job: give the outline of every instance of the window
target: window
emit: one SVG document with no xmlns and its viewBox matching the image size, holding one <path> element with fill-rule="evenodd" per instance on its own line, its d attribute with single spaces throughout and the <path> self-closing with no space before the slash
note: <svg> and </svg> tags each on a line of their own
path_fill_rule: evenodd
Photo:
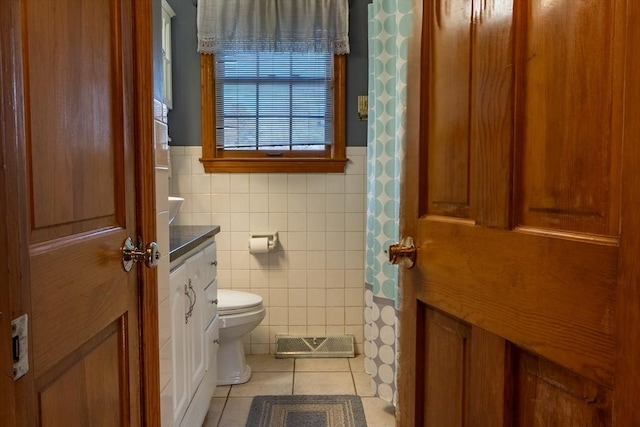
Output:
<svg viewBox="0 0 640 427">
<path fill-rule="evenodd" d="M 343 172 L 346 163 L 344 94 L 345 90 L 345 56 L 328 53 L 255 52 L 245 53 L 223 51 L 213 55 L 201 55 L 202 123 L 203 164 L 206 172 Z"/>
</svg>

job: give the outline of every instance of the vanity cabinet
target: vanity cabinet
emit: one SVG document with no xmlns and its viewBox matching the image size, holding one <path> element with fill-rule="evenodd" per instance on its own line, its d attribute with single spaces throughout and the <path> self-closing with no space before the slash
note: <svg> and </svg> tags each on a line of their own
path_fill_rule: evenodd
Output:
<svg viewBox="0 0 640 427">
<path fill-rule="evenodd" d="M 201 425 L 206 414 L 217 383 L 217 350 L 218 346 L 217 287 L 216 275 L 217 271 L 216 246 L 214 239 L 208 239 L 171 263 L 170 281 L 171 293 L 171 316 L 173 347 L 173 426 L 185 426 Z"/>
</svg>

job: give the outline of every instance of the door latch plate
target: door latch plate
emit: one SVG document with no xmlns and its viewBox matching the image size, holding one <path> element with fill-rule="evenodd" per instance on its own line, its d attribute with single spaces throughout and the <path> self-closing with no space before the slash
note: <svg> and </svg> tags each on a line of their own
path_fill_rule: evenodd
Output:
<svg viewBox="0 0 640 427">
<path fill-rule="evenodd" d="M 23 314 L 23 315 L 11 321 L 12 333 L 13 373 L 14 381 L 25 375 L 29 371 L 28 356 L 28 318 L 27 314 Z"/>
</svg>

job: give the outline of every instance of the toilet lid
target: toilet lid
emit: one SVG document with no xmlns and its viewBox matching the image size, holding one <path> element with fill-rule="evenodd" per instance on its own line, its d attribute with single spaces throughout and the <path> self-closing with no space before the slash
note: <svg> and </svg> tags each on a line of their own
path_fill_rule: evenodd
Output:
<svg viewBox="0 0 640 427">
<path fill-rule="evenodd" d="M 245 309 L 261 305 L 263 301 L 262 297 L 258 295 L 246 292 L 220 289 L 218 292 L 218 311 L 228 311 L 233 310 L 233 311 Z"/>
</svg>

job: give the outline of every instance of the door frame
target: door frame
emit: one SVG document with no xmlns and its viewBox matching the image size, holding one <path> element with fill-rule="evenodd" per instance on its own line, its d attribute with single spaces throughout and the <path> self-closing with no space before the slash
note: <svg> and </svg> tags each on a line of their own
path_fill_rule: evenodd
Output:
<svg viewBox="0 0 640 427">
<path fill-rule="evenodd" d="M 399 318 L 401 329 L 399 341 L 398 381 L 398 405 L 396 409 L 396 426 L 406 426 L 415 425 L 417 411 L 421 412 L 421 408 L 415 408 L 415 402 L 424 401 L 423 396 L 416 396 L 415 378 L 417 378 L 416 350 L 421 343 L 416 343 L 413 339 L 403 339 L 403 337 L 416 337 L 417 309 L 415 287 L 410 274 L 403 268 L 399 268 L 399 295 L 400 299 Z M 422 28 L 423 0 L 412 0 L 413 28 L 408 43 L 407 72 L 407 80 L 412 89 L 407 91 L 407 117 L 405 153 L 421 153 L 419 148 L 421 131 L 420 121 L 421 117 L 421 99 L 424 94 L 421 85 L 422 53 L 423 39 Z M 419 175 L 419 155 L 406 155 L 403 160 L 403 170 L 401 180 L 401 203 L 399 223 L 400 236 L 417 236 L 417 223 L 419 208 L 418 192 L 420 184 L 415 178 Z"/>
<path fill-rule="evenodd" d="M 28 240 L 27 203 L 24 142 L 26 137 L 23 116 L 24 106 L 22 72 L 22 34 L 11 29 L 21 29 L 22 9 L 21 0 L 9 0 L 0 10 L 0 77 L 3 82 L 13 82 L 0 87 L 0 151 L 0 188 L 0 311 L 0 426 L 25 426 L 36 425 L 35 390 L 32 371 L 17 381 L 13 381 L 11 353 L 11 319 L 23 314 L 31 314 Z M 156 241 L 155 169 L 153 139 L 152 9 L 151 0 L 133 0 L 133 27 L 134 83 L 135 91 L 133 101 L 135 166 L 137 233 L 145 242 Z M 138 268 L 140 340 L 140 385 L 141 425 L 160 426 L 160 407 L 157 269 Z M 33 365 L 31 353 L 29 365 Z"/>
<path fill-rule="evenodd" d="M 155 166 L 153 108 L 153 53 L 152 6 L 151 0 L 134 0 L 133 4 L 134 76 L 134 106 L 135 110 L 134 133 L 134 143 L 136 158 L 136 210 L 138 235 L 145 242 L 157 241 Z M 160 426 L 159 332 L 158 327 L 158 292 L 157 269 L 139 267 L 139 292 L 140 356 L 141 417 L 143 426 Z"/>
</svg>

